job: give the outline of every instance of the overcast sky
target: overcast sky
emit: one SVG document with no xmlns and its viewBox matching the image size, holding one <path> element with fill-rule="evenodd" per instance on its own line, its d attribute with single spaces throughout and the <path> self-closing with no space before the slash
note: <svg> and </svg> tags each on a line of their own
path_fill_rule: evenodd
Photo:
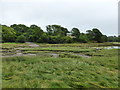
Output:
<svg viewBox="0 0 120 90">
<path fill-rule="evenodd" d="M 86 30 L 89 30 L 93 28 L 97 28 L 104 34 L 109 35 L 107 36 L 114 35 L 118 35 L 118 1 L 120 0 L 0 0 L 0 12 L 1 10 L 0 18 L 0 22 L 1 24 L 5 24 L 9 26 L 13 24 L 24 24 L 28 26 L 32 25 L 30 24 L 35 24 L 39 26 L 43 29 L 45 30 L 45 26 L 48 25 L 56 24 L 68 28 L 68 30 L 70 30 L 74 27 L 79 28 L 80 32 L 86 33 Z"/>
</svg>

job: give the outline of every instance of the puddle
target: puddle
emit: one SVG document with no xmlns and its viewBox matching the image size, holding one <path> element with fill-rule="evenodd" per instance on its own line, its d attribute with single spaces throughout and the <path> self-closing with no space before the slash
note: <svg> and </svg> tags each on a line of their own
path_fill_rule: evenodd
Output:
<svg viewBox="0 0 120 90">
<path fill-rule="evenodd" d="M 91 58 L 91 56 L 86 55 L 78 53 L 73 53 L 71 54 L 76 55 L 86 58 Z"/>
<path fill-rule="evenodd" d="M 29 53 L 25 54 L 21 53 L 17 53 L 13 55 L 9 55 L 3 56 L 1 57 L 8 57 L 21 56 L 34 56 L 41 55 L 39 53 L 37 54 Z M 42 55 L 50 55 L 55 58 L 59 58 L 60 56 L 60 54 L 56 53 L 46 53 Z M 78 53 L 71 53 L 69 54 L 80 56 L 84 58 L 91 58 L 91 56 L 86 55 Z"/>
<path fill-rule="evenodd" d="M 110 46 L 106 47 L 91 47 L 97 50 L 108 49 L 120 49 L 120 46 Z"/>
<path fill-rule="evenodd" d="M 120 47 L 118 46 L 113 46 L 109 47 L 105 47 L 104 49 L 120 49 Z"/>
<path fill-rule="evenodd" d="M 59 54 L 52 53 L 52 55 L 51 53 L 52 57 L 57 58 L 59 57 Z"/>
<path fill-rule="evenodd" d="M 84 58 L 91 58 L 91 56 L 86 55 L 78 53 L 68 53 L 70 54 L 80 56 Z M 51 52 L 52 57 L 56 58 L 60 57 L 60 54 L 52 53 Z"/>
<path fill-rule="evenodd" d="M 27 42 L 25 43 L 29 44 L 30 47 L 38 47 L 40 46 L 32 42 Z"/>
<path fill-rule="evenodd" d="M 32 54 L 30 53 L 26 54 L 20 53 L 18 53 L 13 55 L 1 56 L 4 57 L 8 57 L 21 56 L 32 56 L 30 55 L 35 56 L 36 56 L 36 54 Z"/>
</svg>

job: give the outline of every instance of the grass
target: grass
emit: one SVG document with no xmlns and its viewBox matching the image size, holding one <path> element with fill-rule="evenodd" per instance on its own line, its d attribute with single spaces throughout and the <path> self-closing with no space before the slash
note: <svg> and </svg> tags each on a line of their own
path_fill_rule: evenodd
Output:
<svg viewBox="0 0 120 90">
<path fill-rule="evenodd" d="M 83 48 L 79 47 L 67 47 L 69 48 L 63 47 L 45 47 L 47 48 L 43 47 L 45 48 L 25 48 L 21 50 L 24 51 L 54 51 L 59 52 L 57 51 L 62 52 L 88 52 L 96 49 Z"/>
<path fill-rule="evenodd" d="M 21 50 L 22 53 L 27 54 L 32 53 L 39 54 L 36 56 L 22 56 L 8 57 L 4 57 L 2 61 L 2 67 L 3 75 L 2 80 L 3 84 L 3 88 L 75 88 L 104 88 L 117 88 L 118 86 L 118 50 L 116 49 L 104 49 L 96 51 L 95 48 L 90 48 L 93 47 L 103 47 L 110 46 L 117 43 L 99 43 L 101 44 L 96 43 L 82 44 L 77 43 L 73 44 L 38 44 L 41 46 L 33 48 L 29 47 L 27 43 L 4 43 L 2 46 L 2 53 L 6 55 L 15 54 L 17 50 Z M 79 53 L 91 56 L 91 58 L 84 58 L 80 56 L 72 54 L 73 53 Z M 50 53 L 58 53 L 60 57 L 56 58 L 51 57 Z M 18 48 L 22 47 L 21 49 Z M 15 48 L 17 48 L 19 49 L 15 49 Z"/>
<path fill-rule="evenodd" d="M 24 47 L 28 47 L 28 44 L 26 43 L 3 43 L 1 44 L 0 45 L 2 45 L 3 50 L 5 48 L 11 48 Z"/>
<path fill-rule="evenodd" d="M 117 88 L 118 86 L 118 51 L 117 49 L 113 49 L 107 50 L 109 49 L 105 49 L 98 51 L 94 51 L 94 50 L 87 47 L 78 47 L 74 46 L 66 48 L 68 46 L 59 46 L 58 44 L 58 47 L 49 46 L 45 46 L 41 48 L 28 48 L 24 51 L 27 53 L 32 53 L 30 52 L 37 53 L 41 53 L 43 52 L 37 50 L 47 50 L 42 53 L 47 53 L 58 51 L 64 51 L 79 52 L 83 53 L 87 55 L 91 55 L 93 57 L 89 58 L 83 58 L 79 56 L 73 55 L 67 52 L 61 53 L 59 58 L 54 58 L 50 56 L 39 55 L 37 56 L 30 56 L 8 57 L 4 57 L 2 61 L 3 67 L 2 66 L 3 74 L 2 80 L 3 82 L 3 88 L 75 88 L 102 88 Z"/>
<path fill-rule="evenodd" d="M 65 58 L 52 58 L 36 57 L 28 58 L 30 57 L 13 57 L 11 58 L 4 58 L 3 61 L 3 87 L 12 88 L 20 88 L 18 87 L 26 88 L 30 88 L 28 87 L 35 88 L 44 88 L 45 85 L 47 89 L 48 88 L 55 88 L 53 87 L 63 88 L 67 87 L 68 88 L 79 88 L 81 85 L 83 88 L 90 87 L 99 87 L 113 88 L 117 87 L 117 65 L 115 61 L 109 62 L 113 59 L 116 60 L 116 57 L 112 58 L 99 58 L 95 57 L 90 59 L 83 60 L 85 59 L 79 59 L 73 58 L 75 59 Z M 96 85 L 91 85 L 91 83 L 95 84 Z M 103 61 L 104 59 L 104 63 Z"/>
</svg>

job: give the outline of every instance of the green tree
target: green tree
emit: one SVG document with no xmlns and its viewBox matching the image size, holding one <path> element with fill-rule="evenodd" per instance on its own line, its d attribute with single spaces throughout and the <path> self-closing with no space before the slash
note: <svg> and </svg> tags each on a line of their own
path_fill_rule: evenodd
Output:
<svg viewBox="0 0 120 90">
<path fill-rule="evenodd" d="M 47 26 L 46 27 L 47 32 L 49 35 L 56 36 L 66 36 L 66 33 L 70 32 L 66 29 L 68 28 L 61 27 L 60 25 L 49 25 Z"/>
<path fill-rule="evenodd" d="M 39 40 L 38 38 L 37 42 L 42 43 L 49 43 L 50 41 L 50 36 L 46 33 L 44 32 L 40 38 L 39 36 Z"/>
<path fill-rule="evenodd" d="M 79 41 L 82 43 L 87 43 L 89 40 L 86 34 L 82 33 L 81 34 L 79 38 Z"/>
<path fill-rule="evenodd" d="M 73 28 L 71 31 L 72 35 L 76 37 L 77 38 L 79 38 L 80 34 L 80 32 L 78 28 Z"/>
<path fill-rule="evenodd" d="M 95 37 L 93 34 L 92 30 L 88 30 L 86 31 L 87 33 L 86 34 L 89 40 L 89 42 L 93 42 L 94 41 L 94 37 Z"/>
<path fill-rule="evenodd" d="M 102 42 L 102 36 L 103 36 L 101 32 L 96 28 L 91 29 L 93 30 L 89 30 L 85 31 L 88 33 L 86 34 L 89 39 L 89 41 L 90 41 L 94 42 L 92 41 L 97 42 L 99 43 Z"/>
<path fill-rule="evenodd" d="M 92 29 L 92 30 L 94 37 L 94 41 L 98 42 L 98 43 L 102 42 L 102 36 L 103 36 L 101 32 L 96 28 Z"/>
<path fill-rule="evenodd" d="M 27 33 L 29 28 L 28 26 L 27 28 L 27 26 L 23 24 L 20 24 L 16 25 L 18 24 L 14 24 L 9 27 L 12 27 L 14 29 L 17 35 L 18 36 L 24 33 Z"/>
<path fill-rule="evenodd" d="M 36 25 L 31 25 L 29 29 L 30 33 L 29 31 L 29 41 L 37 42 L 37 41 L 42 35 L 44 33 L 42 29 Z M 30 41 L 30 39 L 31 39 L 31 40 Z"/>
<path fill-rule="evenodd" d="M 72 43 L 73 41 L 73 39 L 67 36 L 63 37 L 62 38 L 62 43 Z"/>
<path fill-rule="evenodd" d="M 14 42 L 16 38 L 16 33 L 14 29 L 5 25 L 2 25 L 2 42 Z"/>
<path fill-rule="evenodd" d="M 102 35 L 101 40 L 101 42 L 107 42 L 108 41 L 108 37 L 106 35 Z"/>
<path fill-rule="evenodd" d="M 23 35 L 21 35 L 17 37 L 16 42 L 24 43 L 26 40 L 25 36 Z"/>
<path fill-rule="evenodd" d="M 26 40 L 25 36 L 23 35 L 21 35 L 17 37 L 16 42 L 24 43 Z"/>
<path fill-rule="evenodd" d="M 118 42 L 120 37 L 118 36 L 119 37 L 115 36 L 108 36 L 108 42 Z"/>
</svg>

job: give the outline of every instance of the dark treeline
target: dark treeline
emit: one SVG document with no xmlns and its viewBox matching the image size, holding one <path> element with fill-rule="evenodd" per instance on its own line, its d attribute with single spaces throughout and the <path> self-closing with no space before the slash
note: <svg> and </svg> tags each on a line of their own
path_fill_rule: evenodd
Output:
<svg viewBox="0 0 120 90">
<path fill-rule="evenodd" d="M 2 25 L 1 24 L 2 28 L 2 32 L 1 31 L 0 33 L 2 33 L 2 40 L 1 42 L 19 42 L 23 43 L 27 41 L 31 42 L 46 43 L 74 43 L 78 42 L 82 43 L 93 42 L 101 43 L 102 42 L 118 42 L 118 41 L 120 37 L 119 35 L 119 37 L 115 36 L 109 36 L 109 37 L 105 35 L 104 35 L 96 28 L 91 29 L 93 30 L 87 30 L 86 33 L 81 33 L 79 29 L 77 28 L 72 28 L 72 30 L 68 30 L 68 29 L 59 25 L 50 25 L 46 26 L 46 31 L 41 29 L 40 27 L 36 25 L 32 25 L 29 27 L 23 24 L 14 24 L 10 26 Z"/>
</svg>

